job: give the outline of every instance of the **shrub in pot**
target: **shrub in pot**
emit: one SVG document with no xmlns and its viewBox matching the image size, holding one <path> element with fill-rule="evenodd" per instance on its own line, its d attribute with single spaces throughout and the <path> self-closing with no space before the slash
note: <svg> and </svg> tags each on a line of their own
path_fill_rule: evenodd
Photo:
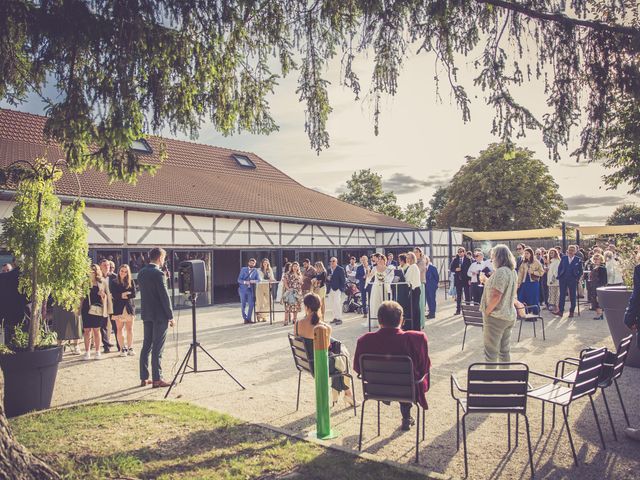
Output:
<svg viewBox="0 0 640 480">
<path fill-rule="evenodd" d="M 56 344 L 55 333 L 49 332 L 43 317 L 47 300 L 51 298 L 54 303 L 68 309 L 74 308 L 87 291 L 89 265 L 87 231 L 83 218 L 84 204 L 79 200 L 64 208 L 54 192 L 55 182 L 62 176 L 58 164 L 52 164 L 44 159 L 36 159 L 33 163 L 17 162 L 2 172 L 2 183 L 15 185 L 16 192 L 14 209 L 11 216 L 3 221 L 0 241 L 14 254 L 20 273 L 18 288 L 30 301 L 29 315 L 14 335 L 0 351 L 0 364 L 5 378 L 4 405 L 7 416 L 15 416 L 33 410 L 47 409 L 50 405 L 62 351 Z"/>
</svg>

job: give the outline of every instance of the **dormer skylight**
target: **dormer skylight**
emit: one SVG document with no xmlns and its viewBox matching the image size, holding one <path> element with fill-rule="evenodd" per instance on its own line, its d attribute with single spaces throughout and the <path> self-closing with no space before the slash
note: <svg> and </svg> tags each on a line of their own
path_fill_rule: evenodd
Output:
<svg viewBox="0 0 640 480">
<path fill-rule="evenodd" d="M 134 140 L 131 144 L 131 149 L 137 152 L 146 153 L 152 153 L 152 149 L 148 142 L 144 139 L 137 139 L 139 140 Z"/>
<path fill-rule="evenodd" d="M 257 167 L 254 163 L 248 156 L 240 154 L 232 154 L 233 159 L 234 158 L 238 165 L 244 168 L 250 168 L 254 169 Z"/>
</svg>

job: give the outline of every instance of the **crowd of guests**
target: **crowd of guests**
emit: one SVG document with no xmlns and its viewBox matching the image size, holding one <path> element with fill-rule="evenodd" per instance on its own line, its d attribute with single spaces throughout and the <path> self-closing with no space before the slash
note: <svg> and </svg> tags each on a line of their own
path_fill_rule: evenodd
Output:
<svg viewBox="0 0 640 480">
<path fill-rule="evenodd" d="M 565 251 L 559 246 L 547 249 L 543 248 L 534 248 L 523 243 L 519 243 L 516 248 L 515 266 L 517 299 L 522 303 L 533 307 L 535 314 L 536 308 L 544 307 L 560 317 L 565 314 L 566 297 L 569 297 L 569 317 L 574 317 L 578 299 L 586 296 L 590 304 L 590 309 L 596 312 L 595 319 L 603 320 L 603 313 L 598 302 L 596 292 L 599 287 L 610 285 L 622 285 L 622 270 L 615 244 L 609 243 L 603 246 L 597 245 L 588 250 L 581 248 L 576 245 L 569 245 Z M 486 280 L 491 276 L 495 268 L 492 261 L 484 258 L 483 252 L 479 249 L 468 253 L 464 247 L 458 247 L 458 254 L 450 263 L 452 287 L 455 291 L 456 299 L 456 314 L 460 314 L 461 304 L 463 295 L 466 303 L 480 303 Z"/>
<path fill-rule="evenodd" d="M 412 251 L 398 255 L 397 262 L 392 252 L 386 255 L 375 253 L 369 257 L 364 255 L 358 260 L 353 256 L 345 266 L 339 265 L 337 257 L 331 257 L 327 269 L 322 261 L 312 263 L 310 259 L 303 259 L 302 266 L 297 262 L 285 262 L 281 278 L 278 282 L 268 258 L 263 259 L 258 268 L 256 259 L 251 258 L 238 275 L 239 294 L 241 302 L 241 312 L 244 323 L 266 321 L 275 302 L 284 305 L 284 325 L 295 323 L 302 308 L 303 299 L 307 293 L 315 293 L 320 297 L 323 316 L 330 309 L 332 317 L 331 324 L 342 325 L 343 308 L 345 293 L 355 291 L 359 299 L 358 308 L 366 318 L 370 310 L 375 313 L 383 301 L 395 300 L 403 306 L 407 323 L 417 330 L 423 328 L 425 319 L 436 318 L 436 294 L 439 283 L 439 272 L 419 246 Z M 275 299 L 271 288 L 272 284 L 277 284 Z M 425 305 L 428 310 L 425 314 Z"/>
</svg>

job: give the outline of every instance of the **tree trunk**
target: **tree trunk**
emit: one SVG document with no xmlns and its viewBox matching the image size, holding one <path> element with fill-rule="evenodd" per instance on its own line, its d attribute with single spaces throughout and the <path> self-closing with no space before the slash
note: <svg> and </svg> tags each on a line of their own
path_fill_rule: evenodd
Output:
<svg viewBox="0 0 640 480">
<path fill-rule="evenodd" d="M 31 315 L 29 327 L 29 341 L 28 345 L 29 351 L 35 351 L 35 344 L 38 334 L 40 326 L 40 319 L 41 311 L 38 307 L 38 248 L 36 247 L 34 252 L 33 265 L 33 269 L 31 273 Z M 38 199 L 38 205 L 36 217 L 36 223 L 39 224 L 42 208 L 43 194 L 40 192 Z"/>
<path fill-rule="evenodd" d="M 11 432 L 1 402 L 0 403 L 0 480 L 39 480 L 60 479 L 59 475 L 46 464 L 30 453 L 26 448 L 16 441 Z"/>
</svg>

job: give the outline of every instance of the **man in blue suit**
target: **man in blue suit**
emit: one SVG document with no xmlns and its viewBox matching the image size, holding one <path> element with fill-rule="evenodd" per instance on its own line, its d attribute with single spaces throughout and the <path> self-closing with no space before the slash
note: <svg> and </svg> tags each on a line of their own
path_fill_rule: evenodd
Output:
<svg viewBox="0 0 640 480">
<path fill-rule="evenodd" d="M 564 312 L 564 308 L 567 289 L 569 290 L 570 302 L 570 310 L 569 317 L 574 317 L 574 312 L 576 307 L 577 289 L 578 283 L 583 274 L 583 267 L 580 258 L 576 255 L 577 249 L 573 244 L 567 248 L 567 255 L 562 257 L 558 269 L 558 277 L 560 289 L 560 295 L 558 308 L 553 314 L 562 316 Z"/>
<path fill-rule="evenodd" d="M 365 255 L 363 255 L 360 260 L 361 264 L 357 266 L 356 270 L 356 274 L 355 278 L 358 283 L 358 289 L 360 290 L 363 308 L 364 317 L 367 317 L 368 313 L 367 302 L 367 285 L 366 278 L 370 271 L 370 268 L 368 262 L 368 257 Z"/>
<path fill-rule="evenodd" d="M 346 283 L 346 275 L 344 269 L 339 265 L 336 257 L 332 257 L 330 260 L 330 265 L 327 277 L 327 287 L 329 299 L 329 304 L 335 318 L 330 322 L 336 325 L 342 324 L 342 293 L 345 289 Z"/>
<path fill-rule="evenodd" d="M 259 281 L 259 275 L 256 267 L 256 260 L 252 257 L 248 262 L 248 266 L 242 268 L 237 280 L 239 285 L 239 294 L 241 302 L 241 310 L 243 319 L 245 324 L 250 323 L 254 323 L 252 318 L 255 301 L 254 291 L 256 283 Z"/>
<path fill-rule="evenodd" d="M 439 274 L 438 270 L 430 261 L 429 257 L 425 255 L 425 261 L 427 265 L 426 276 L 426 303 L 428 308 L 427 319 L 431 319 L 435 318 L 436 310 L 436 294 L 439 283 Z"/>
</svg>

